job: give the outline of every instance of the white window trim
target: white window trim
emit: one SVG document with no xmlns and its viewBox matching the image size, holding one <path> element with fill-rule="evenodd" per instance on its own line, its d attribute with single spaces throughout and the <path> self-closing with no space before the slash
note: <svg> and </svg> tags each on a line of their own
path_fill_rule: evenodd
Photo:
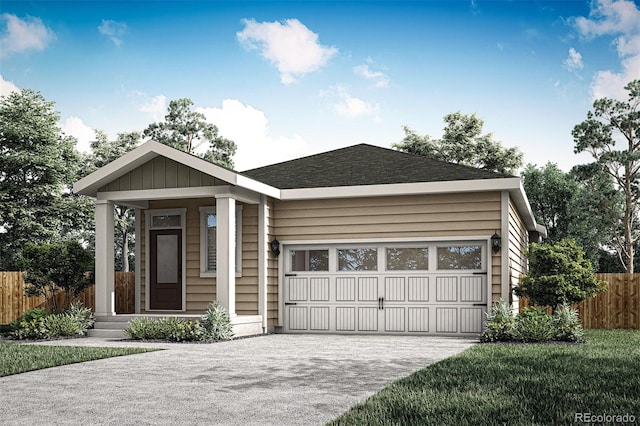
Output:
<svg viewBox="0 0 640 426">
<path fill-rule="evenodd" d="M 216 278 L 216 270 L 207 270 L 207 223 L 207 214 L 216 214 L 216 206 L 199 206 L 200 216 L 200 278 Z M 236 278 L 242 277 L 242 238 L 243 234 L 242 229 L 242 217 L 243 205 L 236 205 Z"/>
<path fill-rule="evenodd" d="M 179 208 L 175 209 L 157 209 L 145 210 L 145 286 L 145 311 L 151 312 L 156 310 L 150 309 L 150 275 L 149 271 L 150 259 L 150 230 L 159 229 L 181 229 L 182 241 L 182 307 L 181 312 L 186 311 L 186 286 L 187 288 L 186 274 L 186 208 Z M 152 222 L 152 216 L 159 215 L 180 215 L 181 219 L 181 227 L 164 227 L 160 228 L 151 226 Z"/>
</svg>

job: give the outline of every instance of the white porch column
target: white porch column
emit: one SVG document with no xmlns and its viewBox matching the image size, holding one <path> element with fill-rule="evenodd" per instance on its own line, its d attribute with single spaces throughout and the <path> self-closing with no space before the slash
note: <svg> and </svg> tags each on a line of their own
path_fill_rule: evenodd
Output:
<svg viewBox="0 0 640 426">
<path fill-rule="evenodd" d="M 262 316 L 262 320 L 263 332 L 267 333 L 268 321 L 267 289 L 268 261 L 268 210 L 267 199 L 265 195 L 261 195 L 258 214 L 258 302 L 258 314 Z"/>
<path fill-rule="evenodd" d="M 115 315 L 114 274 L 114 205 L 113 201 L 107 200 L 96 200 L 95 205 L 95 311 L 96 316 L 108 316 Z"/>
<path fill-rule="evenodd" d="M 236 211 L 235 199 L 229 194 L 220 194 L 216 196 L 216 289 L 217 299 L 222 306 L 228 311 L 230 317 L 236 316 L 235 307 L 235 248 L 236 222 L 235 209 Z"/>
</svg>

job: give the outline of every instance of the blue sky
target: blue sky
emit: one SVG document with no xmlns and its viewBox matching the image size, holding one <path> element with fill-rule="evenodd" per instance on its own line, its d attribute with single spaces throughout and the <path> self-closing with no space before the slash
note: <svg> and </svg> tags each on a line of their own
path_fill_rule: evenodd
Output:
<svg viewBox="0 0 640 426">
<path fill-rule="evenodd" d="M 237 142 L 236 169 L 241 170 L 363 142 L 386 147 L 403 139 L 403 125 L 436 138 L 442 135 L 443 116 L 451 112 L 475 113 L 485 121 L 485 129 L 506 146 L 519 146 L 527 163 L 542 165 L 551 160 L 567 171 L 572 165 L 589 161 L 588 155 L 574 156 L 571 129 L 585 118 L 595 97 L 625 97 L 624 84 L 640 76 L 640 3 L 626 0 L 568 1 L 401 1 L 301 2 L 148 1 L 76 2 L 3 0 L 0 9 L 0 93 L 23 88 L 39 90 L 61 112 L 61 128 L 79 139 L 79 149 L 85 150 L 95 127 L 113 136 L 124 131 L 143 130 L 149 123 L 162 120 L 169 100 L 187 97 L 220 129 L 221 134 Z"/>
</svg>

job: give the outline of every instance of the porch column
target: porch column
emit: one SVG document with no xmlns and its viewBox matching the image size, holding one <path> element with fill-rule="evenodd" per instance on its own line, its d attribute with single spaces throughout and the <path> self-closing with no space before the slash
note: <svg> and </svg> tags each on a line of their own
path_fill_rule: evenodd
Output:
<svg viewBox="0 0 640 426">
<path fill-rule="evenodd" d="M 95 200 L 95 312 L 96 316 L 108 316 L 115 315 L 114 296 L 114 205 L 113 201 L 107 200 Z"/>
<path fill-rule="evenodd" d="M 235 316 L 235 269 L 236 271 L 235 260 L 236 243 L 235 239 L 236 231 L 235 209 L 236 211 L 235 199 L 229 194 L 218 194 L 216 198 L 216 291 L 217 299 L 222 306 L 228 311 L 230 317 Z"/>
</svg>

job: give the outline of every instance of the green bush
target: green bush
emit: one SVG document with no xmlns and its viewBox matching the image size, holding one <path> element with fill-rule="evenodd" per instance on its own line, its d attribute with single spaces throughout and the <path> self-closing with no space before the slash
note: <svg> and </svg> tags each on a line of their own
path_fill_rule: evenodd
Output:
<svg viewBox="0 0 640 426">
<path fill-rule="evenodd" d="M 50 336 L 68 336 L 81 335 L 82 333 L 78 321 L 73 317 L 64 313 L 52 314 L 44 318 L 44 325 L 48 331 Z"/>
<path fill-rule="evenodd" d="M 210 304 L 207 311 L 201 320 L 187 320 L 177 317 L 165 317 L 158 319 L 143 317 L 134 319 L 129 322 L 127 327 L 124 331 L 130 339 L 141 340 L 166 340 L 179 342 L 182 341 L 207 341 L 230 340 L 233 336 L 232 326 L 228 315 L 224 308 L 216 302 Z"/>
<path fill-rule="evenodd" d="M 551 340 L 555 337 L 555 329 L 553 321 L 544 308 L 536 307 L 529 307 L 523 309 L 516 317 L 513 327 L 513 335 L 515 340 L 526 342 L 545 342 Z"/>
<path fill-rule="evenodd" d="M 515 320 L 512 306 L 508 304 L 502 297 L 498 302 L 494 303 L 491 310 L 487 315 L 485 322 L 485 329 L 479 338 L 483 342 L 508 341 L 513 339 L 513 335 L 512 333 Z"/>
<path fill-rule="evenodd" d="M 80 302 L 77 302 L 72 304 L 66 314 L 73 317 L 78 324 L 80 330 L 80 334 L 85 335 L 88 329 L 92 328 L 94 324 L 94 320 L 92 317 L 92 313 L 90 308 L 86 307 Z"/>
<path fill-rule="evenodd" d="M 584 332 L 578 316 L 578 311 L 565 304 L 558 307 L 554 312 L 553 319 L 555 330 L 555 334 L 554 339 L 559 341 L 576 342 L 584 342 Z"/>
<path fill-rule="evenodd" d="M 216 341 L 221 340 L 231 340 L 234 335 L 230 319 L 225 309 L 216 301 L 210 304 L 206 312 L 202 318 L 201 325 L 206 331 L 208 339 Z"/>
<path fill-rule="evenodd" d="M 45 323 L 45 319 L 48 315 L 47 311 L 43 308 L 37 308 L 28 310 L 19 318 L 10 324 L 12 331 L 9 336 L 20 340 L 25 339 L 47 339 L 50 335 Z"/>
</svg>

